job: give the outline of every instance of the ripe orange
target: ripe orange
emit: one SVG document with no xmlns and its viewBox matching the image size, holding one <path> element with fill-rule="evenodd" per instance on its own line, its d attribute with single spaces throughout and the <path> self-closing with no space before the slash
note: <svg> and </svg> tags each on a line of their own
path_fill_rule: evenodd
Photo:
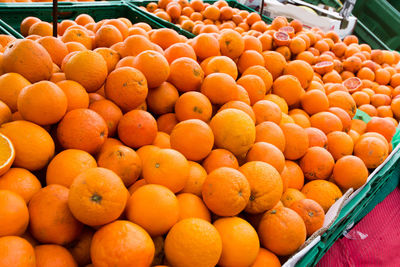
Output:
<svg viewBox="0 0 400 267">
<path fill-rule="evenodd" d="M 249 213 L 256 214 L 261 213 L 274 207 L 278 202 L 281 197 L 283 189 L 282 186 L 282 181 L 280 177 L 278 172 L 269 164 L 263 162 L 257 161 L 252 161 L 246 163 L 239 168 L 239 171 L 243 173 L 249 182 L 251 191 L 249 201 L 245 209 L 245 211 Z"/>
<path fill-rule="evenodd" d="M 35 252 L 32 246 L 26 239 L 16 236 L 5 236 L 0 238 L 0 265 L 6 266 L 25 267 L 33 267 L 37 266 L 36 263 Z"/>
<path fill-rule="evenodd" d="M 75 218 L 87 225 L 93 226 L 102 225 L 114 221 L 121 215 L 124 210 L 127 199 L 128 191 L 125 187 L 121 179 L 113 171 L 102 168 L 92 168 L 83 172 L 76 177 L 71 185 L 68 200 L 68 206 Z"/>
<path fill-rule="evenodd" d="M 300 216 L 294 211 L 285 207 L 272 209 L 265 213 L 261 220 L 258 230 L 261 243 L 264 247 L 279 255 L 290 255 L 298 249 L 304 242 L 306 238 L 306 228 L 304 223 Z"/>
<path fill-rule="evenodd" d="M 213 147 L 214 143 L 214 136 L 212 131 L 209 125 L 202 121 L 197 119 L 191 119 L 180 122 L 176 125 L 172 131 L 170 136 L 171 140 L 171 148 L 176 150 L 180 152 L 189 160 L 198 161 L 204 159 L 211 151 Z M 196 147 L 192 145 L 196 143 Z"/>
<path fill-rule="evenodd" d="M 90 251 L 92 262 L 95 266 L 104 264 L 109 265 L 130 266 L 128 265 L 141 266 L 147 266 L 151 265 L 154 255 L 155 250 L 154 243 L 148 233 L 144 229 L 137 225 L 128 221 L 122 220 L 117 220 L 100 228 L 94 235 L 92 241 Z M 125 257 L 116 257 L 112 256 L 120 253 Z M 120 238 L 116 238 L 117 235 Z"/>
<path fill-rule="evenodd" d="M 177 195 L 177 199 L 179 204 L 179 220 L 177 221 L 180 221 L 187 218 L 198 218 L 211 222 L 211 218 L 210 213 L 206 206 L 200 197 L 197 196 L 193 194 L 187 193 L 179 193 L 181 194 Z"/>
<path fill-rule="evenodd" d="M 174 193 L 164 186 L 153 184 L 147 184 L 149 185 L 144 185 L 136 190 L 129 199 L 127 204 L 126 211 L 127 218 L 134 223 L 142 227 L 152 236 L 162 235 L 168 232 L 171 227 L 178 221 L 179 215 L 179 203 Z"/>
<path fill-rule="evenodd" d="M 210 223 L 202 219 L 196 218 L 188 218 L 176 223 L 169 232 L 165 240 L 165 245 L 164 249 L 166 258 L 171 265 L 176 266 L 215 266 L 218 262 L 221 256 L 222 248 L 222 243 L 221 238 L 216 228 Z"/>
<path fill-rule="evenodd" d="M 79 221 L 75 219 L 68 207 L 68 199 L 69 191 L 66 187 L 59 185 L 49 185 L 39 190 L 35 195 L 34 195 L 29 203 L 30 225 L 30 230 L 35 239 L 42 243 L 52 243 L 62 245 L 64 245 L 71 242 L 77 238 L 81 232 L 83 226 Z"/>
<path fill-rule="evenodd" d="M 175 150 L 171 149 L 159 149 L 148 155 L 148 157 L 144 160 L 143 165 L 143 170 L 142 174 L 147 183 L 163 185 L 175 193 L 181 190 L 185 187 L 189 174 L 189 165 L 185 157 L 179 152 Z"/>
<path fill-rule="evenodd" d="M 211 211 L 220 216 L 234 216 L 244 210 L 249 201 L 250 193 L 250 186 L 245 176 L 237 170 L 227 167 L 221 167 L 211 172 L 204 181 L 202 192 L 204 202 Z"/>
<path fill-rule="evenodd" d="M 9 236 L 17 236 L 23 234 L 27 228 L 29 221 L 29 214 L 28 209 L 24 200 L 21 196 L 16 193 L 12 191 L 6 190 L 0 190 L 0 212 L 2 219 L 0 222 L 0 237 Z"/>
<path fill-rule="evenodd" d="M 47 244 L 49 245 L 40 245 L 35 247 L 35 252 L 36 262 L 37 266 L 41 266 L 46 267 L 46 266 L 65 267 L 69 266 L 74 267 L 78 266 L 76 262 L 70 252 L 65 248 L 59 245 Z"/>
<path fill-rule="evenodd" d="M 332 172 L 335 163 L 334 159 L 330 153 L 325 149 L 317 146 L 309 148 L 305 154 L 300 161 L 300 166 L 303 172 L 305 177 L 310 180 L 321 179 L 325 179 L 329 178 Z M 329 138 L 328 141 L 329 143 Z"/>
<path fill-rule="evenodd" d="M 342 193 L 338 187 L 333 183 L 328 181 L 322 180 L 314 180 L 304 185 L 301 191 L 306 197 L 313 200 L 317 202 L 321 205 L 326 213 L 330 207 L 341 197 L 342 197 Z"/>
<path fill-rule="evenodd" d="M 362 186 L 367 180 L 369 172 L 363 161 L 359 158 L 351 155 L 345 156 L 339 159 L 336 163 L 333 172 L 333 178 L 338 185 L 345 190 L 352 188 L 355 190 Z"/>
<path fill-rule="evenodd" d="M 302 199 L 292 204 L 289 208 L 298 213 L 303 220 L 305 224 L 307 232 L 307 236 L 311 236 L 315 232 L 322 228 L 325 218 L 325 214 L 323 209 L 318 203 L 313 200 L 309 199 Z"/>
<path fill-rule="evenodd" d="M 221 236 L 222 244 L 222 253 L 218 263 L 221 266 L 232 266 L 236 265 L 241 266 L 250 266 L 255 261 L 260 247 L 258 235 L 254 228 L 246 221 L 238 217 L 231 217 L 229 218 L 223 218 L 216 220 L 213 224 Z"/>
</svg>

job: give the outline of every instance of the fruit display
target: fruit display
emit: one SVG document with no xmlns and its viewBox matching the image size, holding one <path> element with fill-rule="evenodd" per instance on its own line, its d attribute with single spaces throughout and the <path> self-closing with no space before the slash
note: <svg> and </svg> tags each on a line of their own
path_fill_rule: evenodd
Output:
<svg viewBox="0 0 400 267">
<path fill-rule="evenodd" d="M 58 25 L 58 37 L 51 37 L 52 25 L 34 17 L 26 17 L 19 26 L 24 40 L 0 34 L 0 251 L 0 266 L 279 266 L 300 249 L 306 240 L 322 227 L 328 210 L 349 189 L 358 189 L 365 184 L 370 173 L 384 162 L 393 149 L 392 141 L 400 115 L 400 53 L 373 49 L 369 45 L 359 44 L 356 36 L 349 36 L 341 40 L 336 33 L 304 28 L 300 22 L 278 17 L 268 26 L 257 16 L 226 8 L 228 3 L 220 0 L 209 6 L 199 0 L 174 2 L 161 0 L 156 7 L 164 8 L 169 16 L 192 9 L 207 19 L 196 38 L 189 39 L 168 28 L 153 29 L 146 23 L 121 18 L 96 21 L 85 13 L 72 20 L 63 20 Z M 355 117 L 358 108 L 372 118 L 366 122 Z M 238 13 L 243 26 L 232 27 Z"/>
</svg>

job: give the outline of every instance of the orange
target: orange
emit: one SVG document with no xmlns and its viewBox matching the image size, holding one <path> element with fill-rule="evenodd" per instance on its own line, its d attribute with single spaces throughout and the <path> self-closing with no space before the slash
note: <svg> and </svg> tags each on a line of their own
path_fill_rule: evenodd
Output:
<svg viewBox="0 0 400 267">
<path fill-rule="evenodd" d="M 317 146 L 309 148 L 305 154 L 300 161 L 300 166 L 303 172 L 305 177 L 310 180 L 321 179 L 325 179 L 329 178 L 332 172 L 335 163 L 334 159 L 330 153 L 326 149 Z M 329 137 L 328 139 L 328 146 L 329 144 Z"/>
<path fill-rule="evenodd" d="M 286 182 L 288 188 L 292 188 L 296 189 L 301 190 L 304 184 L 304 175 L 302 170 L 298 164 L 296 162 L 287 160 L 285 162 L 285 167 L 281 173 L 281 177 L 284 183 Z"/>
<path fill-rule="evenodd" d="M 89 104 L 89 96 L 84 87 L 78 83 L 74 81 L 70 80 L 63 80 L 56 83 L 56 85 L 62 89 L 65 94 L 67 98 L 67 112 L 74 109 L 83 108 L 88 108 Z"/>
<path fill-rule="evenodd" d="M 258 101 L 262 100 L 267 92 L 266 89 L 265 85 L 263 81 L 259 76 L 251 74 L 249 74 L 243 76 L 237 80 L 237 84 L 242 86 L 247 92 L 248 94 L 250 99 L 251 105 L 253 105 Z"/>
<path fill-rule="evenodd" d="M 170 75 L 168 81 L 172 83 L 180 92 L 195 91 L 199 89 L 203 81 L 204 77 L 204 72 L 196 61 L 190 58 L 183 57 L 175 60 L 171 63 L 170 68 Z"/>
<path fill-rule="evenodd" d="M 52 26 L 53 25 L 47 22 L 40 21 L 35 23 L 29 28 L 28 35 L 48 36 L 52 36 L 53 31 Z"/>
<path fill-rule="evenodd" d="M 244 210 L 249 201 L 250 193 L 250 186 L 245 176 L 237 170 L 227 167 L 221 167 L 211 172 L 204 181 L 202 192 L 203 199 L 208 208 L 214 213 L 220 216 L 234 216 Z"/>
<path fill-rule="evenodd" d="M 157 134 L 157 124 L 153 116 L 149 113 L 145 111 L 141 110 L 133 110 L 125 114 L 120 120 L 118 126 L 118 135 L 120 140 L 125 144 L 130 147 L 134 148 L 138 148 L 144 145 L 152 144 Z"/>
<path fill-rule="evenodd" d="M 55 148 L 54 142 L 48 132 L 39 126 L 33 123 L 21 120 L 7 123 L 0 125 L 0 133 L 3 134 L 11 140 L 15 150 L 15 158 L 13 166 L 17 167 L 21 167 L 32 171 L 41 169 L 46 166 L 50 159 L 53 157 Z M 25 134 L 29 132 L 29 135 Z"/>
<path fill-rule="evenodd" d="M 0 76 L 0 100 L 4 102 L 10 109 L 13 112 L 17 111 L 17 102 L 18 96 L 21 90 L 25 87 L 31 84 L 29 81 L 19 74 L 17 73 L 7 73 Z"/>
<path fill-rule="evenodd" d="M 196 195 L 200 197 L 201 195 L 202 188 L 204 181 L 207 176 L 207 173 L 205 169 L 199 163 L 191 161 L 188 161 L 189 167 L 189 173 L 186 184 L 184 187 L 181 192 L 184 193 L 190 193 Z"/>
<path fill-rule="evenodd" d="M 264 142 L 269 143 L 275 146 L 283 152 L 285 148 L 286 141 L 282 130 L 281 129 L 278 125 L 274 123 L 269 121 L 266 121 L 261 123 L 256 126 L 256 138 L 255 142 Z"/>
<path fill-rule="evenodd" d="M 279 124 L 282 118 L 282 113 L 278 105 L 271 101 L 265 100 L 261 100 L 256 102 L 253 106 L 253 110 L 255 114 L 256 121 L 256 125 L 257 125 L 263 122 L 270 121 Z"/>
<path fill-rule="evenodd" d="M 278 148 L 271 144 L 263 142 L 256 142 L 251 148 L 248 152 L 246 156 L 246 161 L 261 161 L 267 163 L 271 165 L 280 173 L 283 171 L 285 164 L 285 158 L 283 154 Z"/>
<path fill-rule="evenodd" d="M 205 76 L 206 76 L 212 73 L 225 73 L 231 76 L 235 80 L 237 79 L 238 73 L 237 67 L 235 63 L 231 58 L 224 56 L 217 56 L 210 58 L 210 59 L 208 63 L 205 67 Z"/>
<path fill-rule="evenodd" d="M 388 155 L 388 151 L 387 147 L 383 141 L 375 137 L 368 137 L 362 138 L 362 135 L 357 142 L 354 147 L 354 155 L 362 159 L 364 162 L 367 168 L 375 168 L 379 166 L 385 160 Z"/>
<path fill-rule="evenodd" d="M 151 265 L 154 255 L 155 250 L 154 243 L 148 233 L 144 229 L 137 225 L 128 221 L 122 220 L 117 220 L 101 228 L 94 234 L 91 245 L 90 252 L 93 265 L 95 266 L 104 264 L 118 266 L 127 266 L 131 265 L 138 266 L 147 266 Z M 123 257 L 117 257 L 111 256 L 120 254 L 125 256 Z M 117 235 L 120 238 L 116 238 Z"/>
<path fill-rule="evenodd" d="M 258 230 L 261 243 L 264 247 L 278 255 L 290 255 L 296 251 L 304 242 L 306 238 L 306 228 L 304 223 L 300 216 L 294 211 L 285 207 L 270 210 L 263 215 Z"/>
<path fill-rule="evenodd" d="M 211 222 L 210 212 L 209 211 L 204 203 L 201 198 L 193 194 L 187 193 L 179 193 L 181 194 L 177 195 L 177 199 L 179 204 L 179 220 L 177 221 L 180 221 L 187 218 L 198 218 Z"/>
<path fill-rule="evenodd" d="M 196 54 L 193 48 L 189 45 L 185 43 L 176 43 L 167 48 L 164 52 L 164 55 L 170 65 L 174 60 L 175 60 L 179 58 L 186 57 L 196 60 L 197 58 Z"/>
<path fill-rule="evenodd" d="M 329 133 L 327 136 L 328 144 L 327 149 L 332 155 L 335 160 L 336 161 L 342 157 L 345 156 L 354 154 L 353 153 L 353 151 L 354 143 L 351 137 L 347 134 L 343 132 L 337 131 L 336 131 Z"/>
<path fill-rule="evenodd" d="M 273 83 L 273 79 L 271 73 L 263 66 L 256 65 L 246 69 L 246 71 L 244 71 L 243 76 L 245 75 L 252 74 L 260 77 L 264 82 L 265 88 L 266 86 L 266 90 L 267 94 L 269 92 L 271 88 Z"/>
<path fill-rule="evenodd" d="M 24 200 L 21 196 L 16 193 L 12 191 L 6 190 L 0 190 L 0 212 L 2 219 L 0 223 L 0 236 L 3 237 L 3 236 L 22 235 L 27 228 L 29 221 L 29 216 L 28 209 Z"/>
<path fill-rule="evenodd" d="M 103 99 L 105 100 L 101 100 L 94 102 L 89 105 L 89 109 L 90 109 L 96 112 L 103 118 L 107 125 L 108 129 L 108 136 L 114 136 L 117 130 L 117 127 L 119 122 L 123 115 L 122 112 L 119 107 L 112 102 L 112 101 L 107 100 Z"/>
<path fill-rule="evenodd" d="M 145 76 L 139 70 L 129 67 L 121 67 L 111 72 L 107 78 L 105 85 L 105 91 L 106 97 L 116 103 L 122 110 L 122 111 L 127 112 L 136 108 L 144 101 L 147 96 L 148 92 L 148 88 Z"/>
<path fill-rule="evenodd" d="M 175 113 L 167 113 L 158 117 L 157 122 L 157 126 L 158 130 L 164 132 L 168 134 L 170 134 L 175 125 L 179 122 L 176 117 Z"/>
<path fill-rule="evenodd" d="M 240 56 L 238 62 L 237 62 L 239 73 L 244 73 L 248 68 L 259 65 L 260 66 L 264 66 L 265 62 L 265 60 L 263 56 L 258 52 L 253 50 L 245 50 Z"/>
<path fill-rule="evenodd" d="M 221 256 L 222 248 L 222 243 L 220 235 L 215 227 L 210 223 L 202 219 L 196 218 L 189 218 L 181 221 L 174 225 L 167 235 L 164 248 L 166 258 L 169 263 L 174 266 L 215 266 L 218 262 Z"/>
<path fill-rule="evenodd" d="M 42 243 L 53 243 L 61 245 L 64 245 L 71 242 L 77 238 L 81 232 L 83 225 L 75 219 L 68 207 L 68 199 L 69 191 L 66 187 L 59 185 L 50 185 L 41 189 L 34 195 L 29 203 L 30 225 L 30 230 L 35 239 Z"/>
<path fill-rule="evenodd" d="M 333 204 L 341 197 L 342 197 L 342 193 L 338 187 L 333 183 L 328 181 L 322 180 L 313 180 L 304 186 L 301 191 L 306 197 L 306 198 L 311 199 L 315 201 L 320 204 L 326 213 Z"/>
<path fill-rule="evenodd" d="M 392 142 L 391 141 L 396 131 L 396 126 L 392 123 L 389 121 L 383 118 L 374 117 L 367 123 L 367 127 L 366 131 L 369 132 L 376 132 L 381 134 L 385 137 L 388 142 Z"/>
<path fill-rule="evenodd" d="M 325 94 L 324 92 L 317 90 L 312 90 L 308 91 L 302 96 L 301 100 L 301 104 L 304 110 L 310 115 L 312 115 L 316 113 L 328 110 L 329 106 L 329 102 L 328 98 Z"/>
<path fill-rule="evenodd" d="M 0 238 L 0 265 L 6 266 L 25 267 L 33 267 L 37 266 L 36 263 L 35 252 L 32 246 L 26 239 L 16 236 L 5 236 Z"/>
<path fill-rule="evenodd" d="M 173 85 L 168 82 L 164 82 L 159 86 L 150 90 L 148 94 L 147 99 L 148 108 L 155 114 L 163 114 L 171 112 L 174 110 L 175 103 L 176 103 L 179 97 L 179 94 L 177 90 Z"/>
<path fill-rule="evenodd" d="M 21 23 L 20 27 L 20 31 L 23 36 L 26 37 L 28 34 L 30 27 L 37 22 L 38 22 L 42 21 L 38 18 L 34 17 L 26 17 Z"/>
<path fill-rule="evenodd" d="M 0 190 L 7 190 L 12 191 L 18 194 L 23 197 L 26 203 L 28 203 L 32 197 L 41 187 L 40 181 L 37 178 L 37 177 L 27 170 L 20 168 L 10 168 L 5 174 L 0 177 Z"/>
<path fill-rule="evenodd" d="M 265 61 L 265 66 L 267 70 L 271 73 L 275 81 L 283 72 L 287 64 L 286 60 L 280 53 L 273 51 L 267 51 L 262 53 Z"/>
<path fill-rule="evenodd" d="M 171 148 L 172 148 L 180 152 L 189 160 L 198 161 L 204 159 L 211 151 L 213 147 L 214 143 L 214 136 L 212 131 L 210 127 L 204 122 L 200 120 L 194 119 L 190 119 L 179 123 L 175 126 L 171 133 Z M 198 144 L 198 146 L 193 146 L 194 143 Z"/>
<path fill-rule="evenodd" d="M 96 160 L 88 153 L 82 150 L 72 149 L 68 149 L 61 152 L 54 157 L 50 162 L 47 168 L 46 178 L 46 182 L 48 185 L 53 184 L 57 184 L 62 185 L 69 188 L 73 181 L 75 177 L 84 171 L 88 169 L 97 167 Z"/>
<path fill-rule="evenodd" d="M 61 246 L 57 245 L 40 245 L 35 247 L 35 251 L 36 261 L 37 266 L 48 267 L 46 266 L 65 267 L 69 266 L 73 267 L 77 267 L 78 266 L 71 254 L 67 249 Z"/>
<path fill-rule="evenodd" d="M 104 47 L 100 48 L 96 48 L 94 51 L 100 54 L 106 62 L 107 66 L 108 72 L 109 73 L 114 70 L 121 57 L 120 56 L 118 52 L 110 48 L 107 48 Z"/>
<path fill-rule="evenodd" d="M 175 150 L 171 149 L 160 149 L 149 155 L 143 163 L 143 170 L 142 174 L 144 179 L 149 183 L 162 185 L 166 187 L 175 193 L 181 190 L 185 187 L 189 174 L 189 165 L 185 157 L 179 152 Z"/>
<path fill-rule="evenodd" d="M 97 162 L 99 167 L 102 167 L 114 171 L 122 180 L 126 187 L 128 187 L 132 184 L 138 179 L 142 169 L 142 164 L 141 160 L 134 150 L 126 146 L 120 145 L 115 145 L 108 148 L 103 149 L 103 151 L 99 154 Z"/>
<path fill-rule="evenodd" d="M 121 33 L 115 26 L 111 25 L 102 25 L 97 31 L 95 35 L 95 46 L 98 47 L 110 47 L 115 44 L 123 41 L 123 37 Z"/>
<path fill-rule="evenodd" d="M 290 62 L 285 66 L 284 73 L 286 75 L 292 75 L 298 78 L 303 88 L 307 88 L 309 85 L 313 78 L 314 72 L 311 66 L 307 62 L 300 60 L 295 60 Z"/>
<path fill-rule="evenodd" d="M 273 253 L 263 248 L 261 248 L 260 247 L 259 252 L 255 261 L 251 267 L 260 267 L 267 266 L 276 267 L 280 267 L 281 265 L 278 257 Z"/>
<path fill-rule="evenodd" d="M 175 104 L 175 114 L 178 120 L 182 121 L 190 119 L 199 119 L 203 121 L 208 122 L 211 117 L 212 113 L 212 106 L 210 100 L 204 95 L 198 92 L 186 92 L 180 96 L 177 100 Z"/>
<path fill-rule="evenodd" d="M 337 116 L 332 113 L 324 111 L 325 112 L 319 112 L 311 116 L 310 120 L 311 124 L 311 126 L 319 129 L 325 133 L 325 134 L 329 134 L 330 132 L 337 131 L 342 131 L 343 129 L 343 125 L 341 121 Z"/>
<path fill-rule="evenodd" d="M 286 142 L 284 153 L 286 159 L 291 160 L 295 160 L 301 158 L 306 152 L 309 146 L 308 136 L 305 130 L 299 126 L 293 123 L 285 123 L 280 126 L 285 136 Z"/>
<path fill-rule="evenodd" d="M 64 43 L 73 42 L 77 42 L 83 45 L 86 49 L 90 50 L 92 49 L 94 44 L 93 39 L 89 34 L 89 30 L 88 32 L 85 27 L 79 26 L 72 26 L 67 29 L 61 38 L 61 39 Z"/>
<path fill-rule="evenodd" d="M 228 218 L 223 218 L 216 220 L 213 224 L 221 236 L 222 244 L 222 253 L 218 263 L 221 266 L 250 266 L 256 259 L 260 247 L 258 235 L 254 228 L 246 221 L 238 217 L 232 217 Z"/>
<path fill-rule="evenodd" d="M 43 81 L 27 86 L 23 89 L 22 89 L 18 97 L 18 110 L 24 119 L 40 125 L 48 125 L 56 123 L 62 119 L 67 110 L 67 97 L 63 90 L 54 83 L 47 81 Z"/>
<path fill-rule="evenodd" d="M 241 35 L 235 31 L 233 30 L 227 29 L 220 33 L 219 38 L 219 42 L 221 53 L 222 55 L 235 59 L 237 58 L 243 53 L 245 45 L 244 41 Z"/>
<path fill-rule="evenodd" d="M 149 51 L 144 51 L 137 55 L 134 60 L 133 64 L 135 68 L 142 72 L 146 78 L 147 83 L 150 88 L 154 88 L 159 86 L 168 79 L 170 71 L 169 65 L 167 61 L 164 56 L 159 53 L 155 51 L 147 50 Z"/>
<path fill-rule="evenodd" d="M 12 43 L 11 47 L 8 48 L 3 54 L 3 61 L 2 65 L 3 67 L 3 71 L 6 73 L 12 72 L 20 74 L 28 80 L 33 83 L 38 81 L 50 79 L 52 72 L 53 66 L 51 57 L 44 47 L 37 43 L 31 40 L 25 39 L 19 39 Z"/>
<path fill-rule="evenodd" d="M 281 201 L 284 207 L 289 207 L 295 202 L 306 198 L 304 194 L 299 191 L 298 189 L 292 188 L 287 188 L 285 192 L 282 194 Z"/>
<path fill-rule="evenodd" d="M 127 199 L 128 192 L 119 176 L 110 170 L 102 168 L 92 168 L 83 172 L 76 177 L 71 185 L 68 200 L 68 206 L 74 217 L 85 224 L 92 226 L 102 225 L 114 221 L 121 215 L 124 210 Z"/>
<path fill-rule="evenodd" d="M 239 168 L 239 171 L 243 173 L 247 179 L 250 185 L 251 192 L 249 201 L 245 209 L 245 211 L 252 214 L 256 214 L 261 213 L 274 207 L 278 202 L 281 197 L 283 189 L 282 188 L 282 181 L 278 172 L 269 164 L 263 162 L 257 161 L 253 161 L 246 163 Z"/>
<path fill-rule="evenodd" d="M 223 149 L 213 149 L 203 161 L 203 166 L 207 173 L 211 173 L 212 171 L 221 167 L 228 167 L 236 169 L 240 168 L 238 162 L 236 158 L 230 151 Z"/>
<path fill-rule="evenodd" d="M 311 236 L 315 232 L 322 228 L 324 223 L 325 215 L 323 208 L 319 204 L 313 200 L 309 199 L 303 199 L 298 201 L 297 201 L 290 206 L 290 210 L 291 209 L 298 213 L 303 220 L 305 224 L 307 232 L 307 236 Z"/>
<path fill-rule="evenodd" d="M 305 129 L 307 133 L 309 141 L 309 147 L 317 146 L 325 148 L 327 148 L 327 137 L 324 132 L 323 133 L 320 129 L 312 127 L 310 127 Z"/>
<path fill-rule="evenodd" d="M 201 93 L 208 97 L 212 104 L 217 104 L 222 105 L 230 101 L 238 99 L 238 91 L 237 86 L 234 79 L 229 75 L 225 73 L 213 73 L 205 77 L 204 81 L 201 86 Z M 218 86 L 220 90 L 215 90 L 216 86 Z M 261 82 L 263 81 L 257 77 Z"/>
<path fill-rule="evenodd" d="M 37 42 L 45 48 L 51 57 L 53 62 L 59 66 L 61 66 L 62 61 L 64 58 L 69 52 L 67 47 L 61 40 L 51 36 L 47 36 L 39 39 Z"/>
<path fill-rule="evenodd" d="M 226 109 L 219 112 L 213 117 L 210 123 L 210 126 L 213 131 L 215 139 L 215 145 L 219 148 L 223 148 L 228 150 L 236 155 L 241 155 L 247 152 L 254 142 L 255 140 L 255 126 L 253 121 L 247 114 L 240 110 L 232 109 Z"/>
<path fill-rule="evenodd" d="M 333 172 L 333 178 L 338 185 L 344 190 L 348 190 L 350 188 L 357 189 L 366 183 L 369 173 L 367 168 L 364 163 L 360 158 L 350 155 L 349 156 L 345 156 L 338 160 L 335 165 Z"/>
<path fill-rule="evenodd" d="M 108 135 L 108 130 L 105 120 L 97 113 L 89 109 L 75 109 L 68 112 L 57 126 L 57 139 L 64 148 L 80 149 L 90 153 L 94 153 L 98 152 Z"/>
<path fill-rule="evenodd" d="M 108 73 L 107 64 L 101 55 L 95 52 L 91 51 L 81 51 L 72 56 L 66 63 L 64 69 L 65 75 L 68 80 L 73 80 L 81 84 L 89 93 L 97 91 L 104 83 Z"/>
<path fill-rule="evenodd" d="M 162 235 L 168 232 L 171 227 L 178 221 L 179 215 L 179 203 L 174 193 L 164 186 L 152 184 L 148 184 L 141 187 L 136 190 L 129 199 L 127 204 L 126 211 L 127 218 L 134 223 L 142 227 L 152 236 Z"/>
<path fill-rule="evenodd" d="M 158 131 L 155 139 L 153 143 L 153 145 L 158 146 L 160 148 L 171 148 L 170 140 L 170 136 L 166 133 L 164 132 Z"/>
<path fill-rule="evenodd" d="M 272 92 L 277 95 L 281 97 L 286 101 L 288 105 L 292 105 L 298 103 L 301 99 L 302 95 L 304 94 L 304 90 L 303 90 L 299 81 L 295 76 L 289 75 L 283 75 L 275 80 L 274 80 Z"/>
</svg>

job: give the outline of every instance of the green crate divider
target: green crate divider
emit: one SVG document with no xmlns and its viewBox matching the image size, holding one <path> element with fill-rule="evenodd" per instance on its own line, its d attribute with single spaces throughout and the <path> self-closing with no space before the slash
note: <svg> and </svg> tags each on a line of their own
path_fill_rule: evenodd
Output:
<svg viewBox="0 0 400 267">
<path fill-rule="evenodd" d="M 381 40 L 371 31 L 359 20 L 358 20 L 354 30 L 355 35 L 357 35 L 359 39 L 360 43 L 366 43 L 370 45 L 373 49 L 379 49 L 390 50 L 390 48 Z"/>
<path fill-rule="evenodd" d="M 314 5 L 324 4 L 324 5 L 332 7 L 336 9 L 337 10 L 341 9 L 343 5 L 342 4 L 340 1 L 336 0 L 304 0 L 304 1 Z"/>
<path fill-rule="evenodd" d="M 142 13 L 150 17 L 154 20 L 156 21 L 164 27 L 173 29 L 174 30 L 180 34 L 188 38 L 193 38 L 196 36 L 195 35 L 191 33 L 172 23 L 158 17 L 153 14 L 142 9 L 140 7 L 144 6 L 144 7 L 149 3 L 154 2 L 158 2 L 156 1 L 125 1 L 126 3 L 138 12 Z"/>
<path fill-rule="evenodd" d="M 393 6 L 393 7 L 399 11 L 400 11 L 400 1 L 398 0 L 388 0 L 389 4 Z"/>
<path fill-rule="evenodd" d="M 394 50 L 400 50 L 400 35 L 398 29 L 398 25 L 400 25 L 400 12 L 394 8 L 391 4 L 384 0 L 371 0 L 367 1 L 357 1 L 353 11 L 353 14 L 371 31 L 389 47 Z"/>
<path fill-rule="evenodd" d="M 130 19 L 133 23 L 138 22 L 146 22 L 153 28 L 163 28 L 165 27 L 145 14 L 134 9 L 122 1 L 117 1 L 113 2 L 93 2 L 89 4 L 87 3 L 63 2 L 59 3 L 58 10 L 59 11 L 58 18 L 59 21 L 67 19 L 74 19 L 80 14 L 85 13 L 91 15 L 95 21 L 106 19 L 124 17 Z M 14 4 L 0 5 L 0 16 L 4 21 L 11 28 L 19 33 L 20 29 L 20 24 L 25 17 L 31 16 L 35 16 L 41 19 L 41 20 L 51 22 L 52 20 L 52 3 L 46 3 L 42 4 L 35 3 L 31 4 L 26 4 L 22 5 L 18 4 Z M 12 34 L 16 37 L 22 38 L 22 36 L 16 36 Z"/>
<path fill-rule="evenodd" d="M 135 0 L 131 1 L 127 0 L 125 1 L 135 8 L 139 11 L 152 16 L 154 20 L 155 20 L 166 27 L 167 27 L 171 28 L 175 30 L 179 33 L 189 38 L 191 38 L 195 37 L 195 35 L 187 31 L 172 23 L 157 17 L 157 16 L 138 7 L 148 6 L 146 5 L 153 2 L 157 2 L 157 0 L 141 0 L 137 1 Z M 225 0 L 229 5 L 229 6 L 233 8 L 237 8 L 241 10 L 245 10 L 251 12 L 258 12 L 242 4 L 241 4 L 235 0 Z M 264 15 L 262 15 L 262 19 L 267 23 L 271 23 L 272 19 Z M 207 3 L 212 4 L 216 2 L 215 0 L 203 0 L 204 3 Z"/>
<path fill-rule="evenodd" d="M 23 38 L 21 34 L 20 34 L 7 24 L 2 20 L 0 18 L 0 34 L 12 35 L 13 36 L 17 38 Z"/>
</svg>

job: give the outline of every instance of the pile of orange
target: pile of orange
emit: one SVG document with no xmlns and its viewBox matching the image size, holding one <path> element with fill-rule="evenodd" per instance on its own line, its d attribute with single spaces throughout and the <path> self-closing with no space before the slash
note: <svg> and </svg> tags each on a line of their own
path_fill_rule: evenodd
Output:
<svg viewBox="0 0 400 267">
<path fill-rule="evenodd" d="M 357 189 L 365 183 L 370 172 L 384 161 L 393 149 L 391 142 L 400 118 L 400 82 L 399 53 L 372 49 L 351 35 L 342 41 L 334 32 L 325 33 L 318 29 L 306 30 L 300 22 L 290 23 L 280 16 L 260 36 L 242 35 L 233 29 L 223 29 L 215 33 L 203 33 L 190 40 L 169 29 L 153 29 L 144 22 L 133 23 L 125 18 L 111 19 L 95 22 L 89 15 L 80 15 L 74 20 L 64 20 L 58 26 L 58 38 L 48 36 L 52 26 L 31 16 L 21 23 L 22 41 L 0 34 L 0 228 L 0 266 L 234 266 L 277 266 L 300 248 L 306 239 L 322 227 L 326 212 L 349 188 Z M 369 123 L 354 118 L 357 108 L 373 117 Z M 222 7 L 227 4 L 219 0 L 213 7 Z M 205 7 L 199 0 L 191 3 Z"/>
</svg>

